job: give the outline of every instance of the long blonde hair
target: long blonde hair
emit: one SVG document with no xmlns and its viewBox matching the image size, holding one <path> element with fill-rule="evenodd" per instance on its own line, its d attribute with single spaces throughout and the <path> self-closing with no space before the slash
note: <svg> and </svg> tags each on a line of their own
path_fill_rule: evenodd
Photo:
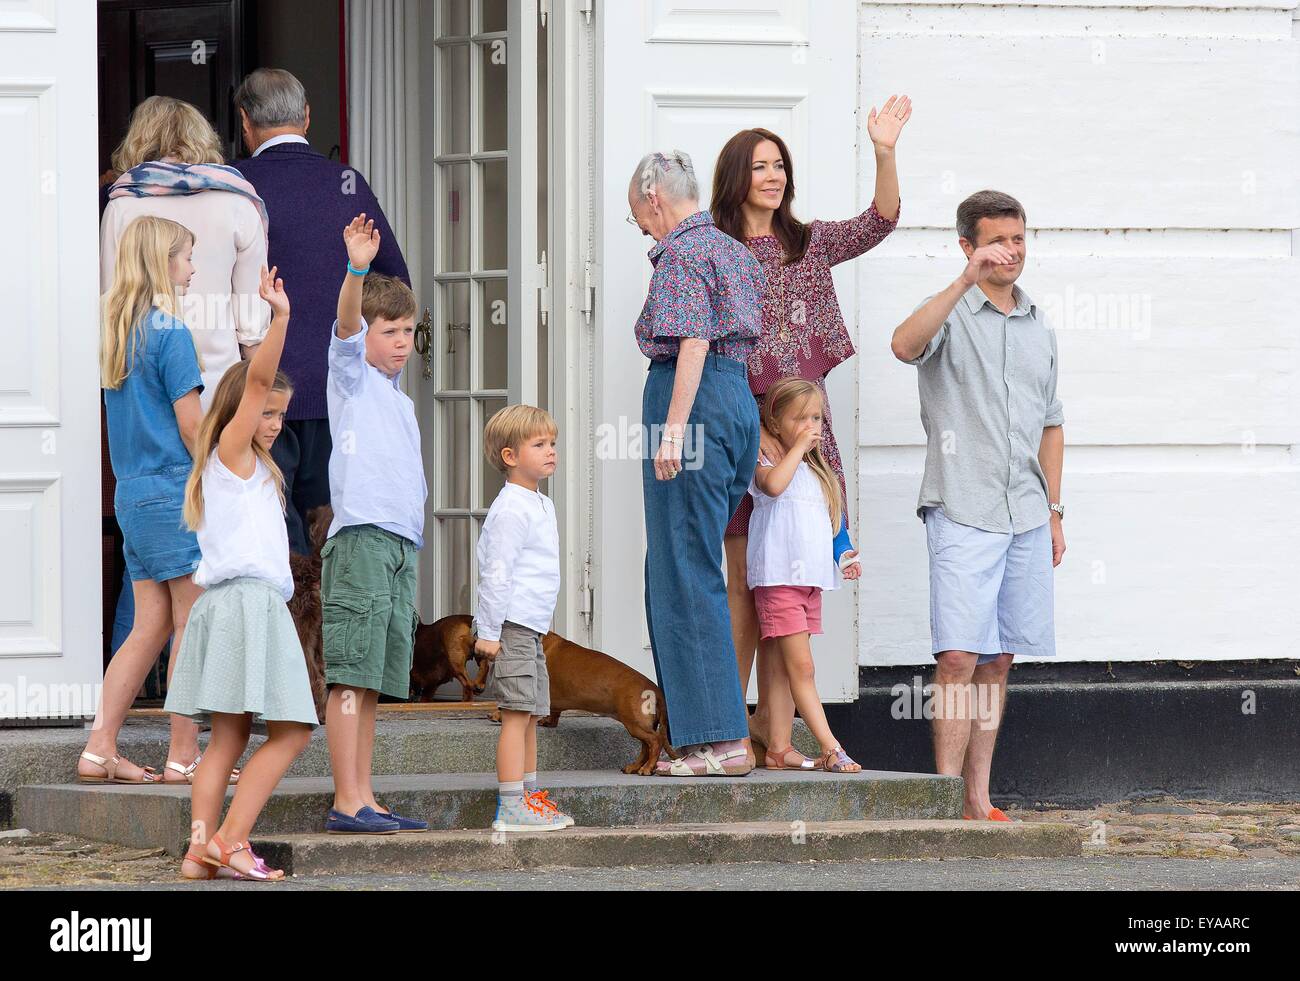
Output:
<svg viewBox="0 0 1300 981">
<path fill-rule="evenodd" d="M 185 487 L 183 517 L 190 530 L 197 531 L 203 522 L 204 506 L 202 475 L 211 456 L 216 451 L 223 431 L 236 414 L 243 397 L 250 361 L 240 361 L 228 369 L 218 383 L 212 404 L 200 425 L 194 450 L 193 468 Z M 266 465 L 275 484 L 282 508 L 285 504 L 283 475 L 269 452 L 255 440 L 251 444 L 256 456 Z M 293 389 L 290 379 L 282 372 L 277 372 L 271 390 L 284 392 L 291 396 Z"/>
<path fill-rule="evenodd" d="M 172 157 L 186 164 L 225 163 L 219 136 L 207 118 L 192 104 L 168 96 L 154 95 L 144 100 L 133 111 L 127 133 L 112 155 L 112 168 L 122 174 L 142 163 Z"/>
<path fill-rule="evenodd" d="M 118 390 L 132 369 L 136 347 L 146 339 L 145 320 L 152 306 L 174 317 L 178 316 L 176 289 L 169 277 L 169 262 L 185 247 L 195 242 L 195 236 L 185 226 L 170 220 L 152 216 L 141 216 L 130 223 L 124 231 L 118 245 L 113 285 L 102 301 L 101 386 L 108 389 Z"/>
<path fill-rule="evenodd" d="M 812 382 L 796 377 L 781 379 L 769 388 L 764 397 L 761 415 L 762 426 L 773 436 L 780 438 L 780 420 L 793 408 L 797 411 L 802 411 L 809 400 L 815 398 L 824 408 L 824 401 L 820 388 Z M 821 483 L 827 502 L 833 534 L 838 535 L 841 528 L 844 508 L 844 501 L 839 480 L 818 446 L 813 446 L 803 458 Z"/>
</svg>

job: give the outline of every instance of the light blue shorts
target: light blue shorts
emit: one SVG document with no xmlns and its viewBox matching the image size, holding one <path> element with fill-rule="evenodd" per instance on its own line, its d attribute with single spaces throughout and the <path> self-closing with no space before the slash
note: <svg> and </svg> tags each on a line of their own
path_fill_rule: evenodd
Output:
<svg viewBox="0 0 1300 981">
<path fill-rule="evenodd" d="M 954 522 L 939 508 L 924 509 L 930 564 L 930 606 L 933 655 L 952 650 L 980 654 L 979 663 L 991 661 L 1001 654 L 1051 656 L 1056 654 L 1053 607 L 1053 574 L 1050 522 L 1020 534 L 991 532 Z"/>
</svg>

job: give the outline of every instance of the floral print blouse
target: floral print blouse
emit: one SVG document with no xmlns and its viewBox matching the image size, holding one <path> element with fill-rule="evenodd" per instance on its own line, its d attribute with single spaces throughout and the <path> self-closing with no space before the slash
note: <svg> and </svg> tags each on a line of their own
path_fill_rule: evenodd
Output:
<svg viewBox="0 0 1300 981">
<path fill-rule="evenodd" d="M 712 352 L 746 362 L 762 330 L 763 293 L 766 285 L 762 269 L 749 248 L 717 229 L 708 211 L 700 211 L 685 219 L 649 251 L 654 270 L 648 296 L 634 330 L 641 353 L 655 361 L 676 358 L 682 337 L 710 340 Z"/>
<path fill-rule="evenodd" d="M 898 221 L 882 218 L 873 202 L 869 209 L 858 217 L 843 221 L 812 221 L 810 244 L 805 255 L 799 262 L 783 267 L 784 252 L 778 239 L 771 234 L 748 239 L 747 246 L 760 263 L 766 277 L 762 336 L 748 355 L 749 381 L 753 394 L 760 395 L 784 376 L 816 381 L 855 353 L 834 287 L 831 267 L 860 256 L 878 244 L 894 230 Z"/>
</svg>

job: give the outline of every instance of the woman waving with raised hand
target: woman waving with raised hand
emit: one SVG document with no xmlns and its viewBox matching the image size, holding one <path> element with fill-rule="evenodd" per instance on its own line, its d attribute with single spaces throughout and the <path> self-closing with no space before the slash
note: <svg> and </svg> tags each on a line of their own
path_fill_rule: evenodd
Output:
<svg viewBox="0 0 1300 981">
<path fill-rule="evenodd" d="M 787 144 L 774 132 L 759 128 L 740 131 L 722 149 L 715 168 L 711 211 L 718 228 L 746 245 L 762 266 L 766 279 L 762 335 L 747 360 L 747 379 L 761 409 L 765 392 L 781 378 L 800 378 L 815 383 L 822 391 L 823 414 L 822 453 L 836 475 L 847 500 L 843 468 L 835 438 L 824 380 L 831 370 L 855 353 L 830 273 L 835 265 L 861 256 L 888 236 L 897 225 L 901 205 L 895 155 L 898 137 L 911 115 L 911 101 L 906 95 L 890 97 L 879 111 L 872 107 L 866 125 L 877 163 L 874 200 L 864 213 L 848 220 L 802 222 L 793 215 L 795 192 L 794 166 Z M 752 592 L 747 585 L 746 548 L 753 499 L 746 495 L 726 529 L 728 601 L 742 687 L 747 685 L 758 646 L 759 702 L 749 729 L 758 761 L 770 754 L 794 768 L 806 768 L 812 764 L 789 746 L 795 708 L 781 663 L 768 641 L 759 646 L 759 630 Z M 847 507 L 833 555 L 843 569 L 858 558 L 848 534 Z M 762 453 L 773 461 L 780 460 L 781 448 L 764 436 Z"/>
</svg>

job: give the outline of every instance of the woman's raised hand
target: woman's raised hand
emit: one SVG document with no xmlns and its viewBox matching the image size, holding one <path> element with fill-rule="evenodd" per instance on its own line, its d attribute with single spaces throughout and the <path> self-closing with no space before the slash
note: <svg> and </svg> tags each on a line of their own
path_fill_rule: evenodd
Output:
<svg viewBox="0 0 1300 981">
<path fill-rule="evenodd" d="M 365 212 L 354 218 L 344 230 L 343 234 L 350 262 L 355 269 L 367 269 L 379 251 L 381 235 L 375 228 L 373 219 L 367 220 Z"/>
<path fill-rule="evenodd" d="M 281 317 L 288 318 L 290 314 L 290 301 L 284 290 L 283 280 L 276 277 L 278 267 L 272 267 L 269 271 L 264 266 L 260 273 L 259 296 L 268 303 L 271 308 L 273 317 Z"/>
<path fill-rule="evenodd" d="M 873 144 L 879 149 L 893 149 L 896 145 L 901 131 L 911 115 L 911 102 L 908 96 L 897 96 L 891 95 L 878 115 L 874 105 L 870 111 L 867 124 L 868 134 Z"/>
</svg>

